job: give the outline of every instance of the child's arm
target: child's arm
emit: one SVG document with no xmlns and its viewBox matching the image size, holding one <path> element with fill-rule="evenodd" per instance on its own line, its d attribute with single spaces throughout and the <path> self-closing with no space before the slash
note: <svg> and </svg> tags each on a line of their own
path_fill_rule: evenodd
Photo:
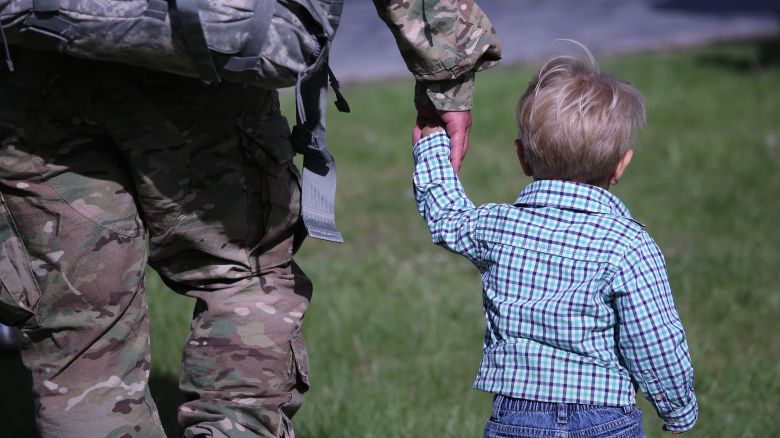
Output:
<svg viewBox="0 0 780 438">
<path fill-rule="evenodd" d="M 644 232 L 638 236 L 637 240 L 622 262 L 621 270 L 613 282 L 618 319 L 618 341 L 620 352 L 632 377 L 639 385 L 646 398 L 652 402 L 658 414 L 664 421 L 666 430 L 679 433 L 691 429 L 696 421 L 698 409 L 693 387 L 693 368 L 689 354 L 684 330 L 674 306 L 663 256 L 652 238 Z"/>
<path fill-rule="evenodd" d="M 479 211 L 467 197 L 455 171 L 450 162 L 450 144 L 449 139 L 443 130 L 425 129 L 424 134 L 433 133 L 423 138 L 414 145 L 415 169 L 413 179 L 415 196 L 419 212 L 428 224 L 434 243 L 469 258 L 476 265 L 480 258 L 480 247 L 476 239 L 476 226 L 478 221 Z"/>
</svg>

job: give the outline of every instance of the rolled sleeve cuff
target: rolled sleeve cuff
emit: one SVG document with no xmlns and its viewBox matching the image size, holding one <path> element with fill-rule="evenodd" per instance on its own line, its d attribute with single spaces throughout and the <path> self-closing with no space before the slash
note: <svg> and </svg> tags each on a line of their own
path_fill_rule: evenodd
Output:
<svg viewBox="0 0 780 438">
<path fill-rule="evenodd" d="M 415 89 L 415 104 L 417 108 L 425 108 L 432 107 L 440 111 L 468 111 L 472 108 L 473 102 L 474 78 L 474 73 L 467 73 L 460 77 L 452 80 L 430 81 L 417 81 Z"/>
<path fill-rule="evenodd" d="M 698 416 L 698 407 L 695 395 L 692 394 L 692 399 L 687 405 L 669 414 L 664 416 L 665 429 L 672 432 L 684 432 L 693 428 Z"/>
<path fill-rule="evenodd" d="M 440 155 L 444 158 L 449 159 L 450 149 L 450 143 L 445 131 L 441 130 L 432 133 L 427 136 L 420 139 L 414 146 L 413 151 L 415 161 L 418 162 L 427 156 Z"/>
</svg>

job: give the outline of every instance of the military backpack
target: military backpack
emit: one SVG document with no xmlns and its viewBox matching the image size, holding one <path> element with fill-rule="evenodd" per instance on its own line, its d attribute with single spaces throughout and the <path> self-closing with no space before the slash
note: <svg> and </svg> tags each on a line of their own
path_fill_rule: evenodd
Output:
<svg viewBox="0 0 780 438">
<path fill-rule="evenodd" d="M 291 140 L 297 152 L 304 154 L 302 215 L 309 234 L 314 237 L 337 241 L 343 240 L 335 225 L 333 202 L 335 195 L 335 164 L 325 145 L 325 111 L 329 79 L 337 97 L 336 105 L 342 112 L 349 109 L 328 66 L 328 53 L 340 19 L 344 0 L 0 0 L 0 37 L 9 70 L 14 69 L 8 44 L 40 50 L 52 50 L 81 58 L 130 64 L 186 76 L 198 77 L 208 84 L 223 80 L 246 83 L 265 88 L 296 87 L 297 121 Z"/>
</svg>

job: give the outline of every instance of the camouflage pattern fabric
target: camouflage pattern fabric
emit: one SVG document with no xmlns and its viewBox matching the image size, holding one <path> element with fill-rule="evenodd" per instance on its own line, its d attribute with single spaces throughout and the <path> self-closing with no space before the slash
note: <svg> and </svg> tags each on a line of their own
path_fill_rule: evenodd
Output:
<svg viewBox="0 0 780 438">
<path fill-rule="evenodd" d="M 311 283 L 291 258 L 300 241 L 299 212 L 300 189 L 286 121 L 279 113 L 276 92 L 225 84 L 205 89 L 198 81 L 126 66 L 78 60 L 28 51 L 14 53 L 17 73 L 0 72 L 0 322 L 23 327 L 23 360 L 32 373 L 39 429 L 44 437 L 156 437 L 164 435 L 147 385 L 150 369 L 149 327 L 143 279 L 148 262 L 175 291 L 197 299 L 189 340 L 185 347 L 180 384 L 189 401 L 180 407 L 179 418 L 187 437 L 293 436 L 291 420 L 308 386 L 308 362 L 300 328 L 312 291 Z M 492 27 L 473 1 L 374 0 L 381 16 L 391 27 L 418 82 L 418 102 L 444 110 L 470 109 L 474 72 L 493 65 L 501 55 Z"/>
<path fill-rule="evenodd" d="M 291 420 L 308 386 L 308 363 L 300 326 L 312 292 L 311 283 L 292 259 L 298 227 L 299 185 L 285 119 L 280 115 L 276 92 L 226 84 L 208 88 L 194 80 L 143 70 L 25 52 L 16 54 L 17 74 L 0 73 L 0 261 L 3 302 L 0 319 L 21 325 L 23 333 L 22 357 L 33 376 L 38 425 L 43 437 L 164 437 L 147 384 L 150 370 L 149 322 L 143 281 L 147 261 L 174 290 L 198 300 L 183 358 L 180 387 L 189 400 L 179 409 L 179 419 L 188 437 L 293 436 Z M 21 312 L 7 311 L 19 300 Z M 31 316 L 23 322 L 24 306 Z"/>
<path fill-rule="evenodd" d="M 46 4 L 37 0 L 0 0 L 0 18 L 5 29 L 3 39 L 7 37 L 11 44 L 32 49 L 51 50 L 86 59 L 117 62 L 194 77 L 202 73 L 191 56 L 215 57 L 220 68 L 217 76 L 235 82 L 246 82 L 265 88 L 277 88 L 295 85 L 300 75 L 321 64 L 320 54 L 326 54 L 338 23 L 343 0 L 255 0 L 207 1 L 181 0 L 173 9 L 163 0 L 56 0 L 57 13 L 36 13 L 35 8 Z M 181 12 L 189 6 L 193 8 L 200 23 L 191 23 L 203 31 L 203 53 L 192 53 L 192 28 L 182 22 L 185 16 Z M 218 82 L 219 77 L 203 78 Z"/>
<path fill-rule="evenodd" d="M 456 111 L 466 111 L 472 107 L 474 72 L 494 66 L 502 58 L 498 38 L 490 21 L 474 0 L 374 0 L 377 11 L 393 32 L 404 60 L 417 81 L 415 101 L 418 106 L 434 106 L 437 110 Z"/>
</svg>

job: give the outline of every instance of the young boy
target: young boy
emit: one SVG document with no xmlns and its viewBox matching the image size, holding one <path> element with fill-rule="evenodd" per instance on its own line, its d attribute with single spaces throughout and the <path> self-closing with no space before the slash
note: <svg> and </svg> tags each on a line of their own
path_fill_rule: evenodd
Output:
<svg viewBox="0 0 780 438">
<path fill-rule="evenodd" d="M 698 412 L 693 386 L 693 371 L 683 328 L 674 306 L 662 254 L 642 224 L 632 219 L 624 204 L 607 190 L 621 179 L 633 156 L 632 140 L 645 123 L 643 96 L 633 86 L 571 57 L 561 56 L 548 61 L 531 81 L 518 106 L 517 118 L 520 134 L 514 145 L 523 171 L 534 179 L 520 194 L 514 204 L 489 204 L 477 208 L 469 201 L 449 160 L 449 140 L 440 127 L 429 125 L 414 148 L 415 167 L 414 182 L 417 206 L 429 227 L 435 243 L 468 258 L 482 273 L 484 308 L 487 325 L 483 357 L 474 387 L 496 394 L 492 414 L 485 428 L 485 437 L 642 437 L 641 412 L 634 407 L 636 385 L 654 405 L 667 431 L 679 433 L 693 428 Z"/>
</svg>

